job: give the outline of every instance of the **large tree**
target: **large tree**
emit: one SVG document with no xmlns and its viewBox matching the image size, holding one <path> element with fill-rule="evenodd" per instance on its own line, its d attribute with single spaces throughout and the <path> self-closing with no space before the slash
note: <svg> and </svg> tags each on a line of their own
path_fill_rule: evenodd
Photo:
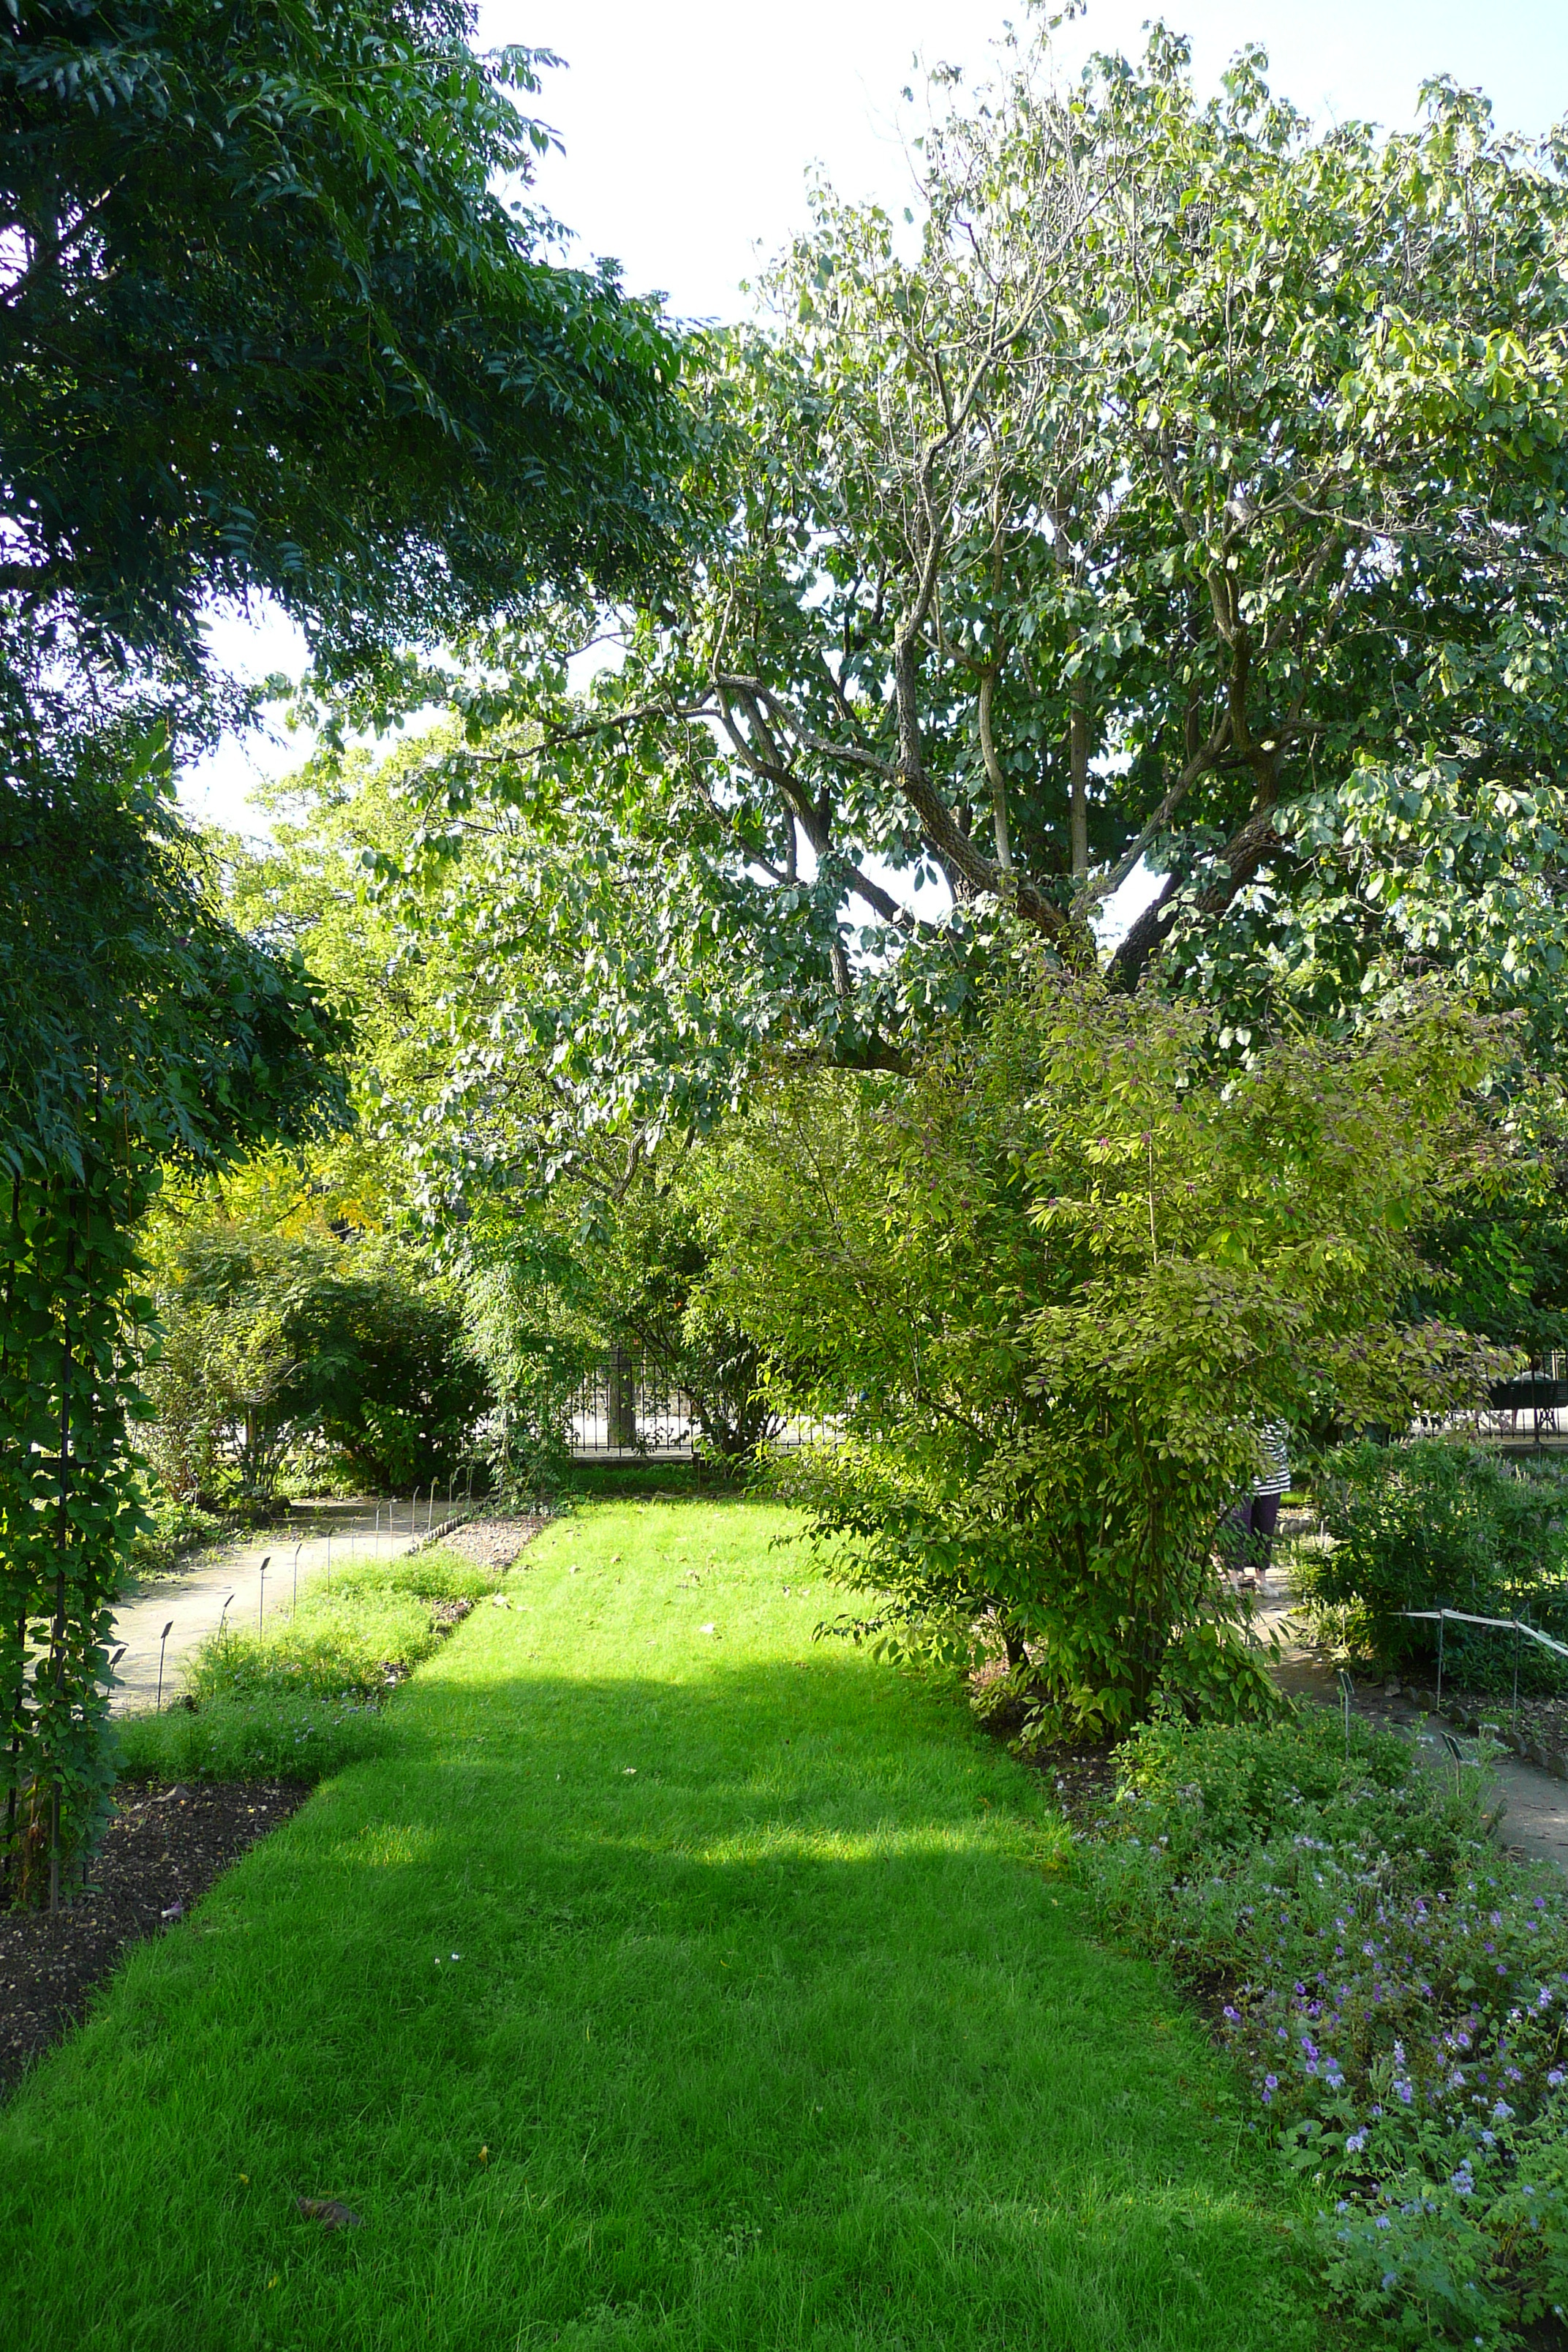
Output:
<svg viewBox="0 0 1568 2352">
<path fill-rule="evenodd" d="M 539 250 L 548 226 L 517 197 L 544 133 L 513 100 L 536 85 L 531 52 L 473 53 L 468 0 L 324 0 L 311 6 L 206 0 L 15 0 L 0 26 L 0 593 L 12 642 L 52 627 L 109 653 L 195 657 L 202 608 L 214 594 L 264 586 L 338 658 L 432 635 L 584 576 L 621 586 L 648 561 L 667 517 L 668 389 L 678 362 L 653 310 L 623 298 L 612 274 L 548 267 Z"/>
<path fill-rule="evenodd" d="M 264 588 L 308 626 L 323 671 L 364 680 L 480 615 L 521 615 L 543 593 L 624 591 L 645 575 L 666 531 L 675 350 L 651 309 L 624 301 L 613 278 L 550 268 L 538 257 L 542 226 L 509 199 L 542 136 L 511 100 L 534 76 L 526 52 L 481 60 L 468 46 L 474 11 L 454 0 L 322 0 L 311 5 L 14 0 L 0 28 L 0 1150 L 10 1193 L 0 1259 L 0 1687 L 6 1714 L 0 1868 L 13 1891 L 58 1901 L 102 1807 L 109 1614 L 137 1505 L 128 1425 L 141 1409 L 132 1371 L 145 1320 L 134 1234 L 170 1155 L 217 1164 L 259 1140 L 305 1132 L 341 1106 L 336 1021 L 297 957 L 247 939 L 224 917 L 170 802 L 172 760 L 245 701 L 212 676 L 201 621 L 211 600 Z"/>
<path fill-rule="evenodd" d="M 1267 1023 L 1285 996 L 1315 1019 L 1350 1022 L 1436 962 L 1494 1002 L 1528 1004 L 1542 1050 L 1560 1041 L 1568 585 L 1564 550 L 1568 201 L 1555 142 L 1531 152 L 1494 133 L 1483 101 L 1436 83 L 1420 130 L 1391 138 L 1352 122 L 1321 134 L 1268 92 L 1257 52 L 1239 58 L 1213 103 L 1194 98 L 1183 43 L 1160 31 L 1141 66 L 1102 58 L 1072 87 L 1018 55 L 984 104 L 954 98 L 921 148 L 925 217 L 911 228 L 820 193 L 810 228 L 766 280 L 772 316 L 717 345 L 695 394 L 703 430 L 686 478 L 697 535 L 681 577 L 618 613 L 561 607 L 546 625 L 492 638 L 460 699 L 465 739 L 433 738 L 421 791 L 435 806 L 424 856 L 437 862 L 466 836 L 451 919 L 462 925 L 479 898 L 498 971 L 516 947 L 515 1024 L 552 1047 L 588 1100 L 635 1105 L 650 1120 L 722 1101 L 761 1040 L 852 1061 L 897 1059 L 921 1008 L 962 999 L 1000 930 L 1020 923 L 1071 961 L 1089 957 L 1094 912 L 1142 855 L 1165 873 L 1159 900 L 1117 950 L 1117 979 L 1131 983 L 1151 961 Z M 586 688 L 567 656 L 609 625 L 620 656 Z"/>
</svg>

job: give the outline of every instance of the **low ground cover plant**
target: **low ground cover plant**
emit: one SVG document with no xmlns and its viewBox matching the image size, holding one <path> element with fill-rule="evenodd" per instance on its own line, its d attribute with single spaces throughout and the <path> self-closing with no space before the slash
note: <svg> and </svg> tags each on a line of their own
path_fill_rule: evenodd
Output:
<svg viewBox="0 0 1568 2352">
<path fill-rule="evenodd" d="M 1217 2007 L 1221 2030 L 1251 2076 L 1257 2126 L 1324 2195 L 1317 2227 L 1331 2281 L 1351 2308 L 1412 2343 L 1445 2336 L 1489 2347 L 1568 2306 L 1568 1903 L 1559 1874 L 1513 1861 L 1487 1839 L 1480 1771 L 1428 1766 L 1410 1745 L 1315 1710 L 1281 1725 L 1199 1727 L 1167 1711 L 1140 1727 L 1120 1751 L 1118 1793 L 1105 1833 L 1086 1849 L 1100 1903 L 1121 1934 L 1166 1961 Z"/>
<path fill-rule="evenodd" d="M 1353 1657 L 1380 1671 L 1436 1663 L 1436 1627 L 1402 1613 L 1442 1605 L 1484 1616 L 1521 1618 L 1561 1639 L 1568 1639 L 1568 1478 L 1554 1464 L 1517 1465 L 1457 1439 L 1438 1437 L 1385 1446 L 1360 1441 L 1326 1456 L 1313 1491 L 1331 1549 L 1302 1549 L 1295 1563 L 1297 1586 L 1321 1631 L 1345 1643 Z M 1513 1643 L 1491 1633 L 1449 1623 L 1444 1635 L 1446 1676 L 1473 1691 L 1499 1691 L 1513 1681 Z M 1519 1658 L 1521 1688 L 1545 1693 L 1568 1687 L 1563 1664 L 1536 1644 L 1526 1643 Z"/>
<path fill-rule="evenodd" d="M 121 1779 L 184 1781 L 280 1778 L 314 1783 L 346 1767 L 384 1752 L 384 1719 L 376 1701 L 319 1701 L 269 1697 L 252 1700 L 231 1698 L 206 1706 L 195 1714 L 182 1706 L 166 1707 L 163 1713 L 122 1718 L 115 1726 L 114 1762 Z"/>
<path fill-rule="evenodd" d="M 334 1578 L 331 1589 L 307 1588 L 295 1609 L 258 1632 L 229 1626 L 202 1645 L 187 1673 L 184 1697 L 162 1715 L 130 1718 L 120 1726 L 119 1761 L 122 1774 L 195 1778 L 239 1777 L 258 1771 L 312 1780 L 381 1749 L 380 1710 L 387 1696 L 501 1580 L 499 1573 L 435 1549 L 394 1559 L 361 1563 Z"/>
</svg>

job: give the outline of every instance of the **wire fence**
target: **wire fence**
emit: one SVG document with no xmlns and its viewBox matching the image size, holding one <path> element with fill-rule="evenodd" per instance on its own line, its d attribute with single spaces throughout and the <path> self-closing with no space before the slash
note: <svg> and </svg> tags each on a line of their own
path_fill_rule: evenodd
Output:
<svg viewBox="0 0 1568 2352">
<path fill-rule="evenodd" d="M 1519 1711 L 1521 1642 L 1525 1638 L 1559 1657 L 1568 1660 L 1568 1646 L 1523 1621 L 1512 1618 L 1500 1619 L 1443 1607 L 1436 1610 L 1415 1610 L 1398 1612 L 1403 1619 L 1437 1623 L 1436 1699 L 1441 1706 L 1445 1664 L 1445 1637 L 1447 1624 L 1454 1623 L 1512 1633 L 1513 1638 L 1512 1711 L 1516 1720 Z"/>
</svg>

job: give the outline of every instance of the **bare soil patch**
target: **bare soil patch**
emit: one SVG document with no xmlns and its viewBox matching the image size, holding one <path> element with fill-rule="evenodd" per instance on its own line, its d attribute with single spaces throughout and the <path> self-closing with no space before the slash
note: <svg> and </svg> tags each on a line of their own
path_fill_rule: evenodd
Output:
<svg viewBox="0 0 1568 2352">
<path fill-rule="evenodd" d="M 510 1567 L 531 1540 L 548 1523 L 543 1516 L 478 1518 L 462 1523 L 440 1538 L 440 1548 L 479 1567 L 500 1570 Z"/>
<path fill-rule="evenodd" d="M 1024 1751 L 1019 1759 L 1039 1773 L 1053 1789 L 1061 1810 L 1074 1830 L 1090 1833 L 1099 1826 L 1104 1811 L 1114 1797 L 1116 1783 L 1116 1746 L 1110 1742 L 1082 1746 L 1049 1746 Z"/>
<path fill-rule="evenodd" d="M 107 1835 L 85 1888 L 56 1917 L 32 1911 L 0 1912 L 0 2097 L 14 2087 L 30 2063 L 85 2014 L 95 1989 L 111 1974 L 129 1944 L 161 1932 L 186 1914 L 230 1864 L 300 1805 L 310 1790 L 294 1781 L 264 1780 L 226 1783 L 123 1783 Z"/>
</svg>

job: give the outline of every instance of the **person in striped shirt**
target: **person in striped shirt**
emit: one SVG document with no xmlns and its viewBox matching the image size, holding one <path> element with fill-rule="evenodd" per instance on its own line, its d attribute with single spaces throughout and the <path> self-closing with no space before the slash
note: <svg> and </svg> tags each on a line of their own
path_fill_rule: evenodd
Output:
<svg viewBox="0 0 1568 2352">
<path fill-rule="evenodd" d="M 1290 1469 L 1285 1424 L 1276 1423 L 1266 1425 L 1260 1434 L 1266 1465 L 1248 1499 L 1235 1506 L 1226 1517 L 1222 1539 L 1226 1563 L 1235 1573 L 1265 1572 L 1269 1565 L 1281 1498 L 1289 1485 Z"/>
</svg>

